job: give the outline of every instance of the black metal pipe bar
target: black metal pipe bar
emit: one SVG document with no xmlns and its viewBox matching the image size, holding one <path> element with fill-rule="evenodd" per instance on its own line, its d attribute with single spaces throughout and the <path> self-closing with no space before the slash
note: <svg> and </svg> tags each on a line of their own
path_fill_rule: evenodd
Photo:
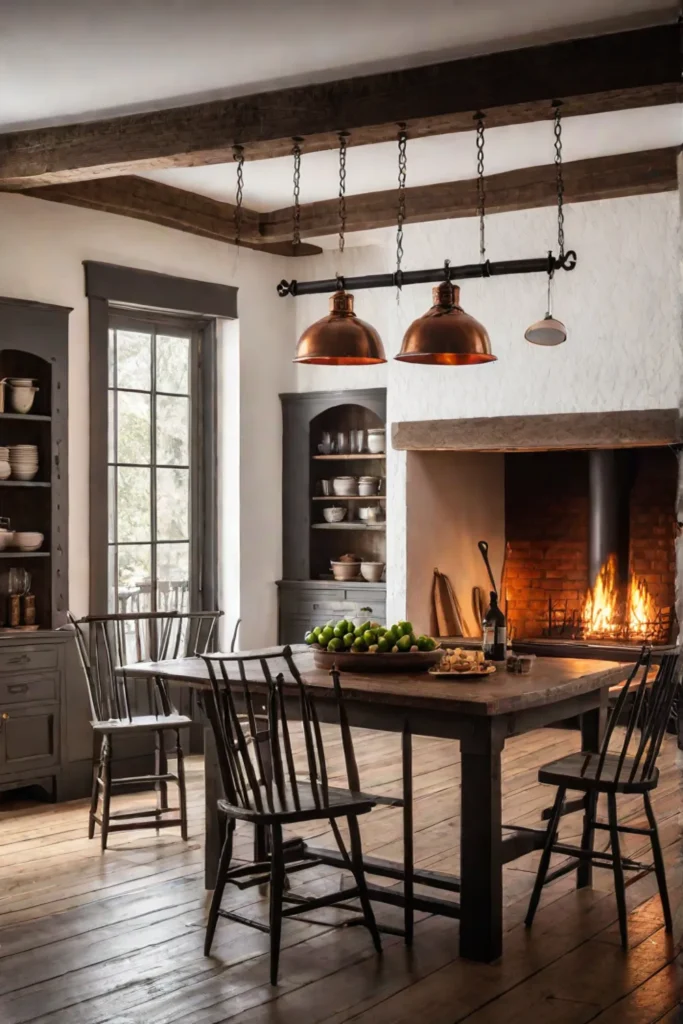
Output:
<svg viewBox="0 0 683 1024">
<path fill-rule="evenodd" d="M 453 281 L 515 274 L 544 273 L 561 269 L 573 270 L 577 261 L 576 253 L 570 250 L 562 257 L 555 257 L 550 253 L 542 258 L 479 263 L 456 266 L 445 265 L 437 268 L 360 276 L 347 278 L 341 277 L 324 280 L 303 282 L 282 280 L 277 287 L 279 296 L 331 293 L 341 288 L 352 291 L 377 288 L 400 287 L 413 284 L 437 283 L 447 279 Z"/>
</svg>

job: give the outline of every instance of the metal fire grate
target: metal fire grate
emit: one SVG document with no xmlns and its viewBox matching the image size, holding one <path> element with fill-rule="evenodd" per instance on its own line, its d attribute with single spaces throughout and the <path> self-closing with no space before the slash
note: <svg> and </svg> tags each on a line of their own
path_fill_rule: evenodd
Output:
<svg viewBox="0 0 683 1024">
<path fill-rule="evenodd" d="M 672 622 L 670 608 L 660 609 L 654 621 L 641 624 L 637 630 L 632 630 L 627 622 L 606 631 L 586 631 L 581 609 L 570 607 L 567 600 L 554 601 L 549 597 L 546 618 L 539 623 L 539 635 L 545 638 L 608 641 L 635 643 L 665 643 L 669 641 Z"/>
</svg>

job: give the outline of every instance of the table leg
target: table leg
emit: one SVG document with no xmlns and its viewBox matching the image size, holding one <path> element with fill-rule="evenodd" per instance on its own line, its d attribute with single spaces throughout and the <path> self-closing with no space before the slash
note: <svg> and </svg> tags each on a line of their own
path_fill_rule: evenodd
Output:
<svg viewBox="0 0 683 1024">
<path fill-rule="evenodd" d="M 501 756 L 504 741 L 496 718 L 483 718 L 473 722 L 470 734 L 461 740 L 461 801 L 461 883 L 460 914 L 460 956 L 474 960 L 490 963 L 502 954 L 502 871 Z"/>
<path fill-rule="evenodd" d="M 581 715 L 581 750 L 587 752 L 599 752 L 606 724 L 609 694 L 606 688 L 601 693 L 601 704 L 596 708 Z M 593 824 L 597 808 L 597 803 L 595 795 L 586 794 L 581 846 L 585 850 L 593 850 L 595 832 Z M 577 888 L 592 886 L 592 864 L 586 860 L 582 860 L 577 870 Z"/>
</svg>

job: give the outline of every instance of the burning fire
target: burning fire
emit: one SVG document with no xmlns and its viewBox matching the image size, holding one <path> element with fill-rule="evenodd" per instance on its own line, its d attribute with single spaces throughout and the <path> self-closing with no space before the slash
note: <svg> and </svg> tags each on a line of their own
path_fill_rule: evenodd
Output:
<svg viewBox="0 0 683 1024">
<path fill-rule="evenodd" d="M 601 568 L 592 591 L 588 590 L 583 611 L 584 635 L 607 638 L 621 636 L 625 633 L 630 637 L 647 639 L 651 634 L 659 618 L 657 606 L 649 592 L 645 580 L 632 576 L 629 585 L 627 609 L 621 606 L 617 576 L 617 561 L 615 555 L 610 555 L 607 561 Z"/>
</svg>

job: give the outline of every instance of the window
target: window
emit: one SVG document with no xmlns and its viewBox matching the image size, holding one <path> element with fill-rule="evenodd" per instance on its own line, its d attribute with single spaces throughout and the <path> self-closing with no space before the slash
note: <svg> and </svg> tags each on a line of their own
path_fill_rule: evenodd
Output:
<svg viewBox="0 0 683 1024">
<path fill-rule="evenodd" d="M 107 600 L 109 612 L 172 610 L 196 610 L 202 606 L 201 598 L 206 487 L 204 477 L 206 428 L 201 411 L 205 408 L 201 361 L 206 323 L 193 318 L 170 318 L 110 310 L 108 352 L 108 519 Z"/>
</svg>

